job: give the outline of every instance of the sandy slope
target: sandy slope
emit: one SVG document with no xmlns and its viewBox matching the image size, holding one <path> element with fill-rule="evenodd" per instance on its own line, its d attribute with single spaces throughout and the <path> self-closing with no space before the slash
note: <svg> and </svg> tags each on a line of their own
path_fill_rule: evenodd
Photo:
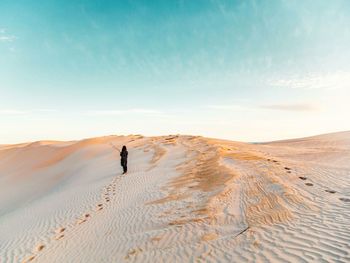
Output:
<svg viewBox="0 0 350 263">
<path fill-rule="evenodd" d="M 262 144 L 249 144 L 189 136 L 172 136 L 147 138 L 140 136 L 113 136 L 90 139 L 76 142 L 57 142 L 49 141 L 26 144 L 0 146 L 0 262 L 236 262 L 350 262 L 350 132 L 345 132 L 300 139 Z M 121 176 L 118 153 L 111 147 L 111 143 L 119 146 L 126 144 L 129 149 L 129 173 Z"/>
</svg>

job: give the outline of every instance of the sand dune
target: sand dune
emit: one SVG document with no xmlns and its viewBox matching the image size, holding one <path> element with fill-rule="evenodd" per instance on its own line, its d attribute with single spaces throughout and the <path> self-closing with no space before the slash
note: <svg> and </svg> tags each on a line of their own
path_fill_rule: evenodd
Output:
<svg viewBox="0 0 350 263">
<path fill-rule="evenodd" d="M 164 136 L 160 137 L 126 136 L 110 136 L 70 142 L 45 141 L 32 143 L 0 146 L 0 262 L 350 262 L 350 131 L 299 139 L 257 144 L 252 144 L 205 138 L 196 136 Z M 119 147 L 126 144 L 129 150 L 129 172 L 122 176 L 118 153 L 110 144 Z"/>
</svg>

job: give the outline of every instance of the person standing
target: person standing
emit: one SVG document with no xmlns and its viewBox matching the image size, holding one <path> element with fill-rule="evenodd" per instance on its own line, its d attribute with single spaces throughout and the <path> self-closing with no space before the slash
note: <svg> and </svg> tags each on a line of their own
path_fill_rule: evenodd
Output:
<svg viewBox="0 0 350 263">
<path fill-rule="evenodd" d="M 125 144 L 122 148 L 122 151 L 120 152 L 121 160 L 121 165 L 123 168 L 123 174 L 127 173 L 127 164 L 128 152 L 126 147 Z"/>
</svg>

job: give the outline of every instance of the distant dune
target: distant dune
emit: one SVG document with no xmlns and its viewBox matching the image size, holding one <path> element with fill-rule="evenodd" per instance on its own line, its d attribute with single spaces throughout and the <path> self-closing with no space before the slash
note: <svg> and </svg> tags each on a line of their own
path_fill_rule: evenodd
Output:
<svg viewBox="0 0 350 263">
<path fill-rule="evenodd" d="M 216 262 L 350 262 L 350 132 L 342 132 L 305 138 L 258 144 L 241 143 L 201 137 L 173 135 L 157 137 L 144 137 L 140 135 L 120 136 L 109 136 L 69 142 L 47 141 L 13 145 L 0 145 L 0 262 Z M 129 172 L 121 175 L 119 153 L 112 145 L 119 147 L 126 145 L 129 151 Z"/>
</svg>

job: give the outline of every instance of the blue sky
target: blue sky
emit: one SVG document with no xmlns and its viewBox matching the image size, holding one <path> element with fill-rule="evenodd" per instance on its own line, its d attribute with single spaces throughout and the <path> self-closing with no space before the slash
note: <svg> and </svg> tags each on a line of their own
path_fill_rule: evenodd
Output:
<svg viewBox="0 0 350 263">
<path fill-rule="evenodd" d="M 273 0 L 269 1 L 206 1 L 202 0 L 134 1 L 52 1 L 14 1 L 0 0 L 0 143 L 10 143 L 43 139 L 72 139 L 111 134 L 137 134 L 153 135 L 181 133 L 248 141 L 260 141 L 302 136 L 350 129 L 348 118 L 350 91 L 350 1 Z"/>
</svg>

